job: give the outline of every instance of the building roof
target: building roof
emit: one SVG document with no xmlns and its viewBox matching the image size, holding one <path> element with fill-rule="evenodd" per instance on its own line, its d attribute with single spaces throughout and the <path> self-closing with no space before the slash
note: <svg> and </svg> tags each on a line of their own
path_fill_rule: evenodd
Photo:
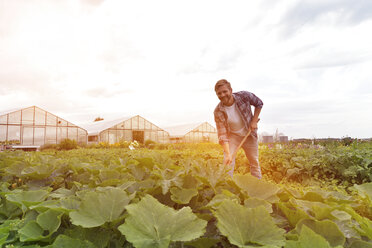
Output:
<svg viewBox="0 0 372 248">
<path fill-rule="evenodd" d="M 57 117 L 62 120 L 67 122 L 73 125 L 74 126 L 81 128 L 86 130 L 87 129 L 83 128 L 79 125 L 77 125 L 71 122 L 66 120 L 67 119 L 61 118 L 61 117 L 51 113 L 51 112 L 48 111 L 37 106 L 33 105 L 33 106 L 20 107 L 12 109 L 4 110 L 5 111 L 0 111 L 0 116 L 1 116 L 18 111 L 20 111 L 24 109 L 35 108 L 35 109 L 37 108 L 50 114 Z"/>
<path fill-rule="evenodd" d="M 110 128 L 122 122 L 130 119 L 134 117 L 122 117 L 122 118 L 111 120 L 104 120 L 88 123 L 80 125 L 87 130 L 89 135 L 97 135 L 102 131 Z"/>
<path fill-rule="evenodd" d="M 172 126 L 164 128 L 164 130 L 168 132 L 172 137 L 180 137 L 185 135 L 191 131 L 197 128 L 201 125 L 205 123 L 209 124 L 210 125 L 208 122 L 199 122 L 197 123 L 192 123 L 180 125 Z M 213 127 L 212 124 L 211 126 Z"/>
<path fill-rule="evenodd" d="M 111 128 L 120 123 L 131 119 L 138 116 L 140 118 L 141 118 L 155 126 L 161 130 L 164 130 L 146 119 L 143 117 L 139 115 L 135 115 L 137 116 L 126 117 L 122 117 L 117 119 L 109 120 L 104 120 L 88 123 L 80 125 L 85 128 L 88 132 L 88 135 L 97 135 L 101 132 L 107 129 Z"/>
<path fill-rule="evenodd" d="M 27 107 L 21 107 L 9 109 L 0 111 L 0 116 L 8 114 L 14 112 L 24 109 L 32 107 L 37 107 L 35 106 L 29 106 Z"/>
</svg>

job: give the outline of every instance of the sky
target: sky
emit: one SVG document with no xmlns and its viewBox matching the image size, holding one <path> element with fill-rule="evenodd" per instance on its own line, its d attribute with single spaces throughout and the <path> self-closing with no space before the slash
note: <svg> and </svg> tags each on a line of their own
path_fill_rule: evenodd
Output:
<svg viewBox="0 0 372 248">
<path fill-rule="evenodd" d="M 214 85 L 220 79 L 228 79 L 234 92 L 245 90 L 253 93 L 265 103 L 260 114 L 259 133 L 274 134 L 277 130 L 290 138 L 339 138 L 347 136 L 358 138 L 371 138 L 372 132 L 372 0 L 291 0 L 231 1 L 207 0 L 171 1 L 79 0 L 0 0 L 0 111 L 36 105 L 77 125 L 92 122 L 97 116 L 107 120 L 129 116 L 139 115 L 161 127 L 206 121 L 215 126 L 213 112 L 219 101 L 214 91 Z"/>
</svg>

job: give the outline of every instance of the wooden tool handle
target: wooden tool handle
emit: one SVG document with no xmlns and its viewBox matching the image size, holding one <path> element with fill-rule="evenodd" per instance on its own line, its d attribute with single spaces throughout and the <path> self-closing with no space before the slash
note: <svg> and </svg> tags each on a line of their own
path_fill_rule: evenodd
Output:
<svg viewBox="0 0 372 248">
<path fill-rule="evenodd" d="M 237 148 L 234 152 L 232 156 L 232 159 L 234 159 L 238 151 L 246 140 L 250 134 L 251 133 L 251 129 L 249 128 L 247 133 L 246 135 L 241 142 Z M 260 120 L 259 118 L 258 121 Z"/>
<path fill-rule="evenodd" d="M 238 151 L 246 140 L 250 134 L 251 132 L 251 130 L 250 127 L 246 135 L 241 142 L 237 148 L 232 155 L 232 159 L 234 159 Z"/>
</svg>

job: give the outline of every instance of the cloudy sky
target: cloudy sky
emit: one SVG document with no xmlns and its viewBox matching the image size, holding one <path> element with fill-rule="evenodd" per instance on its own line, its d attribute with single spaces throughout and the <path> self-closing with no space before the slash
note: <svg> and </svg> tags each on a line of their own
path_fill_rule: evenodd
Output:
<svg viewBox="0 0 372 248">
<path fill-rule="evenodd" d="M 187 123 L 207 121 L 214 125 L 213 111 L 218 102 L 214 89 L 215 82 L 223 77 L 231 82 L 234 91 L 246 90 L 254 93 L 265 102 L 260 117 L 259 132 L 274 133 L 276 129 L 292 138 L 333 137 L 347 136 L 362 138 L 372 137 L 372 0 L 273 0 L 251 1 L 179 1 L 65 0 L 0 0 L 0 112 L 9 109 L 36 105 L 76 124 L 88 123 L 98 116 L 109 119 L 127 116 L 140 115 L 161 127 Z"/>
</svg>

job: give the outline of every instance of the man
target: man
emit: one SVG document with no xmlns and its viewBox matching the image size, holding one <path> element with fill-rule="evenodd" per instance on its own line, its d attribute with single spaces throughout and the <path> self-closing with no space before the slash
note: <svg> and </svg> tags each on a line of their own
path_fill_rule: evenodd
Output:
<svg viewBox="0 0 372 248">
<path fill-rule="evenodd" d="M 252 175 L 260 179 L 262 177 L 258 159 L 258 148 L 257 123 L 259 119 L 259 115 L 263 106 L 263 102 L 256 96 L 252 93 L 247 91 L 242 91 L 234 93 L 232 91 L 231 85 L 226 79 L 220 79 L 215 86 L 215 92 L 220 101 L 214 111 L 214 116 L 218 133 L 219 143 L 223 146 L 224 154 L 224 164 L 229 165 L 232 167 L 229 173 L 232 177 L 235 165 L 235 159 L 232 155 L 248 132 L 251 129 L 251 133 L 242 146 L 247 158 L 250 163 L 250 170 Z M 254 113 L 252 115 L 251 105 L 255 106 Z"/>
</svg>

